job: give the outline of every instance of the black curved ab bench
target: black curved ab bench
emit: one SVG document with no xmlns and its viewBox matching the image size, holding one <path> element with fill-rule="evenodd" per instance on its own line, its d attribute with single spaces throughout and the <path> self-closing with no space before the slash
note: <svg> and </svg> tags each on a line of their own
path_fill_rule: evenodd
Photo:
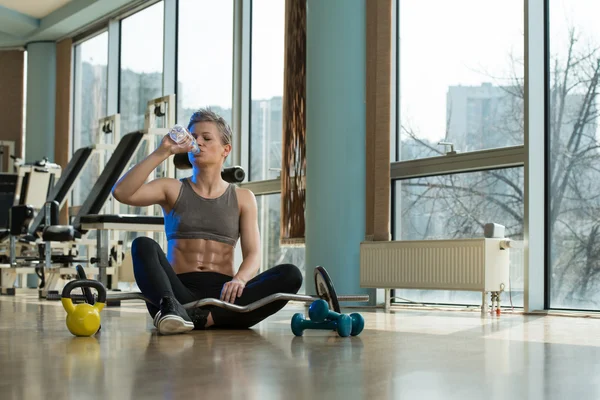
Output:
<svg viewBox="0 0 600 400">
<path fill-rule="evenodd" d="M 80 220 L 81 224 L 85 226 L 92 224 L 104 223 L 105 224 L 109 223 L 114 224 L 126 224 L 149 225 L 164 225 L 164 218 L 160 216 L 149 216 L 129 214 L 97 214 L 95 215 L 90 215 L 82 216 Z"/>
<path fill-rule="evenodd" d="M 110 195 L 112 188 L 116 183 L 129 164 L 136 152 L 144 136 L 144 131 L 137 131 L 125 135 L 119 142 L 99 177 L 74 218 L 71 225 L 55 225 L 45 226 L 43 229 L 42 240 L 49 242 L 58 242 L 71 241 L 87 233 L 87 230 L 83 229 L 80 220 L 82 216 L 99 213 Z M 54 203 L 51 208 L 52 220 L 54 220 L 58 213 L 58 204 Z"/>
</svg>

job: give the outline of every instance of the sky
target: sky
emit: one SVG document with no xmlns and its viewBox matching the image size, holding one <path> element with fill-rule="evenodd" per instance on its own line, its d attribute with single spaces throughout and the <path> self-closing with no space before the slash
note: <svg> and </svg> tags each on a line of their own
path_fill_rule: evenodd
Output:
<svg viewBox="0 0 600 400">
<path fill-rule="evenodd" d="M 401 2 L 399 23 L 400 59 L 400 112 L 403 125 L 410 127 L 420 136 L 439 141 L 445 137 L 446 115 L 446 97 L 449 86 L 459 85 L 468 86 L 479 86 L 484 82 L 497 82 L 496 77 L 507 77 L 510 65 L 508 56 L 512 52 L 522 58 L 523 50 L 523 0 L 496 1 L 482 0 L 461 0 L 453 1 L 431 0 L 411 0 Z"/>
<path fill-rule="evenodd" d="M 524 0 L 400 0 L 401 4 L 400 17 L 400 90 L 402 123 L 411 127 L 422 137 L 435 142 L 444 138 L 446 113 L 446 95 L 450 85 L 480 85 L 485 82 L 504 84 L 511 68 L 510 55 L 523 60 Z M 184 107 L 196 108 L 207 105 L 230 107 L 232 86 L 233 2 L 221 0 L 180 0 L 178 80 L 183 84 L 182 98 Z M 284 0 L 254 0 L 253 29 L 252 99 L 260 99 L 281 96 L 283 91 L 283 72 Z M 162 1 L 122 21 L 122 66 L 138 72 L 162 72 L 162 34 L 163 6 Z M 584 35 L 581 40 L 594 40 L 600 44 L 600 24 L 596 23 L 600 11 L 600 0 L 550 0 L 551 40 L 551 53 L 566 54 L 567 26 L 576 25 Z M 83 59 L 106 64 L 107 34 L 105 33 L 85 43 L 82 49 Z M 522 66 L 517 66 L 518 75 L 523 76 Z"/>
<path fill-rule="evenodd" d="M 495 85 L 507 84 L 511 68 L 511 53 L 522 62 L 524 51 L 524 0 L 457 0 L 453 1 L 435 0 L 400 0 L 400 75 L 401 115 L 402 123 L 414 129 L 420 137 L 435 141 L 444 139 L 446 120 L 446 97 L 449 86 L 477 86 L 489 81 Z M 579 27 L 584 35 L 581 40 L 594 40 L 600 44 L 600 26 L 597 21 L 600 10 L 600 0 L 550 0 L 550 42 L 551 52 L 560 56 L 566 54 L 568 31 L 566 27 L 574 25 Z M 524 71 L 522 64 L 516 66 L 517 76 L 523 77 Z"/>
</svg>

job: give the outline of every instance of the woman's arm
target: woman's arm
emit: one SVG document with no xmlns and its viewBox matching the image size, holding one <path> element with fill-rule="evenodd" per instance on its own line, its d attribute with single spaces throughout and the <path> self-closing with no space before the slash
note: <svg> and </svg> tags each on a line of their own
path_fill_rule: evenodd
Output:
<svg viewBox="0 0 600 400">
<path fill-rule="evenodd" d="M 224 285 L 221 294 L 220 299 L 227 302 L 234 303 L 237 297 L 241 296 L 245 287 L 246 283 L 254 277 L 260 268 L 261 255 L 260 248 L 260 233 L 258 228 L 257 209 L 257 204 L 254 194 L 250 190 L 244 189 L 236 189 L 241 210 L 240 219 L 240 227 L 241 245 L 243 257 L 243 261 L 233 279 Z"/>
<path fill-rule="evenodd" d="M 234 277 L 241 280 L 245 283 L 254 277 L 260 268 L 261 255 L 260 234 L 258 226 L 257 207 L 256 199 L 252 191 L 246 189 L 242 189 L 238 191 L 243 202 L 240 218 L 240 227 L 241 245 L 243 260 L 238 271 Z"/>
<path fill-rule="evenodd" d="M 118 201 L 125 204 L 142 207 L 155 204 L 164 205 L 166 201 L 165 179 L 157 179 L 147 183 L 145 181 L 153 170 L 173 154 L 189 151 L 191 150 L 191 143 L 186 147 L 179 146 L 166 135 L 157 149 L 127 172 L 114 186 L 112 192 L 114 198 Z"/>
</svg>

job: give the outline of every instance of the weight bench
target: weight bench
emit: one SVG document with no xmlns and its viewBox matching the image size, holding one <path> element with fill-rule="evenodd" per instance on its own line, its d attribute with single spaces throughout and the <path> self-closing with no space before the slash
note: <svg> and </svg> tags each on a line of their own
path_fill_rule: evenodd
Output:
<svg viewBox="0 0 600 400">
<path fill-rule="evenodd" d="M 160 216 L 145 216 L 121 214 L 91 214 L 80 217 L 81 229 L 87 230 L 96 230 L 96 246 L 97 252 L 96 257 L 96 261 L 98 268 L 98 280 L 105 286 L 107 286 L 107 272 L 110 265 L 109 231 L 148 232 L 160 232 L 164 230 L 164 219 Z"/>
</svg>

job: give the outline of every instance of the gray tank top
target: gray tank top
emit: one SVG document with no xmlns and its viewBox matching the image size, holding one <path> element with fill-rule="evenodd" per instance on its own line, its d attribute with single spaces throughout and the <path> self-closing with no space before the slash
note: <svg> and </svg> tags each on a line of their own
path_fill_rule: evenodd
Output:
<svg viewBox="0 0 600 400">
<path fill-rule="evenodd" d="M 204 198 L 195 192 L 188 178 L 181 179 L 182 185 L 177 199 L 171 211 L 164 216 L 165 229 L 167 240 L 176 239 L 200 239 L 213 240 L 235 246 L 239 237 L 239 211 L 235 185 L 230 184 L 222 195 L 213 199 Z"/>
</svg>

